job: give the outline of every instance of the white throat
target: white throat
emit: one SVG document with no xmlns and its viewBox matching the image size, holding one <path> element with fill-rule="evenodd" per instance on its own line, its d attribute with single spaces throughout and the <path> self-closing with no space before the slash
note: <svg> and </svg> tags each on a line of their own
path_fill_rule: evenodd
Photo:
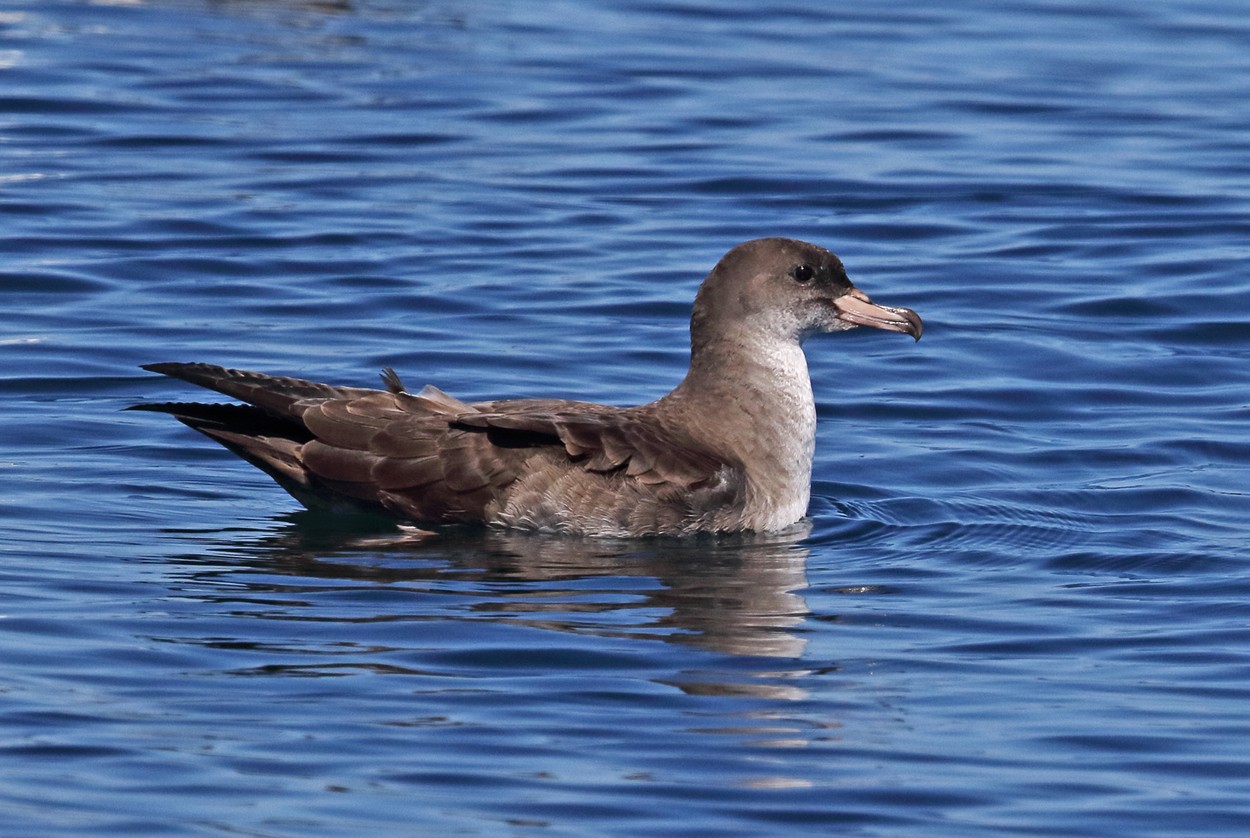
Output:
<svg viewBox="0 0 1250 838">
<path fill-rule="evenodd" d="M 751 384 L 757 398 L 764 402 L 762 414 L 756 414 L 753 431 L 754 443 L 748 471 L 749 512 L 755 519 L 751 525 L 761 529 L 772 529 L 786 526 L 800 519 L 806 512 L 810 497 L 811 470 L 815 444 L 816 416 L 814 399 L 806 357 L 800 345 L 792 340 L 771 340 L 757 345 Z"/>
</svg>

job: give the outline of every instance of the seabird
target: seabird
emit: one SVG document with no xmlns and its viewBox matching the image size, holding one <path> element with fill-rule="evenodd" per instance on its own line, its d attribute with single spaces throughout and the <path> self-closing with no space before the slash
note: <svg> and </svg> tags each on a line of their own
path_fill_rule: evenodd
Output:
<svg viewBox="0 0 1250 838">
<path fill-rule="evenodd" d="M 792 239 L 764 237 L 730 249 L 701 284 L 692 309 L 690 367 L 685 377 L 668 395 L 642 406 L 621 407 L 557 399 L 519 399 L 466 403 L 431 385 L 411 394 L 390 368 L 383 373 L 384 390 L 337 386 L 198 363 L 158 363 L 143 368 L 226 394 L 244 404 L 167 403 L 134 405 L 134 409 L 168 413 L 264 471 L 307 507 L 341 504 L 371 508 L 417 524 L 474 524 L 593 536 L 626 537 L 781 530 L 801 520 L 808 507 L 817 415 L 802 341 L 810 334 L 868 326 L 921 338 L 923 321 L 910 309 L 878 305 L 851 283 L 841 261 L 825 248 Z"/>
</svg>

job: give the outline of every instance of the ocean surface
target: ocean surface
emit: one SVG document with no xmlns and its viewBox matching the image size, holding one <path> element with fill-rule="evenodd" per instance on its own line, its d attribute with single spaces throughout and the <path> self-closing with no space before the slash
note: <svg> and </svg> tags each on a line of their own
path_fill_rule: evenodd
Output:
<svg viewBox="0 0 1250 838">
<path fill-rule="evenodd" d="M 121 835 L 270 836 L 1242 836 L 1250 823 L 1250 10 L 1242 0 L 958 0 L 954 2 L 464 2 L 388 0 L 9 0 L 0 9 L 0 827 L 5 836 Z M 138 368 L 143 362 L 196 360 L 366 387 L 389 365 L 413 388 L 430 382 L 464 399 L 559 395 L 627 405 L 663 395 L 685 372 L 689 305 L 700 279 L 734 243 L 771 234 L 828 245 L 876 301 L 915 308 L 927 324 L 921 342 L 868 329 L 807 343 L 820 420 L 809 523 L 786 536 L 617 541 L 461 530 L 416 542 L 388 526 L 307 513 L 255 469 L 169 418 L 124 407 L 203 395 Z"/>
</svg>

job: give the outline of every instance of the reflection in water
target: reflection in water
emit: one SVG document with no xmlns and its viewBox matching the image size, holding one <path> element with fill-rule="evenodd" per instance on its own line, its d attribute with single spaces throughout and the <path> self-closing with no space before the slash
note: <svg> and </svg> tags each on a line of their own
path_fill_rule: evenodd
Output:
<svg viewBox="0 0 1250 838">
<path fill-rule="evenodd" d="M 780 534 L 687 539 L 618 540 L 586 539 L 479 530 L 454 530 L 429 534 L 363 518 L 346 530 L 340 518 L 329 525 L 312 512 L 286 514 L 282 529 L 210 547 L 209 554 L 241 558 L 255 573 L 247 575 L 245 592 L 239 590 L 240 577 L 215 560 L 213 570 L 203 570 L 204 556 L 180 558 L 197 566 L 193 575 L 201 585 L 229 573 L 228 598 L 290 592 L 292 577 L 422 586 L 435 593 L 453 582 L 458 597 L 472 596 L 474 615 L 558 631 L 605 636 L 663 639 L 725 654 L 799 658 L 806 643 L 796 631 L 809 612 L 799 592 L 806 586 L 805 565 L 808 551 L 798 543 L 811 531 L 807 522 Z"/>
<path fill-rule="evenodd" d="M 810 534 L 806 523 L 784 534 L 666 540 L 602 540 L 476 530 L 450 530 L 430 536 L 373 519 L 346 522 L 297 511 L 263 528 L 213 536 L 185 531 L 172 533 L 184 546 L 189 538 L 202 547 L 165 568 L 169 587 L 195 603 L 196 631 L 148 639 L 225 651 L 246 663 L 215 672 L 235 676 L 321 678 L 369 673 L 415 679 L 399 707 L 420 706 L 440 725 L 511 729 L 520 713 L 547 739 L 580 747 L 580 733 L 546 725 L 550 707 L 582 706 L 609 728 L 664 710 L 671 695 L 681 696 L 683 709 L 654 750 L 662 762 L 672 741 L 691 735 L 750 768 L 728 782 L 756 788 L 803 788 L 811 782 L 776 754 L 826 745 L 840 736 L 841 722 L 808 702 L 812 662 L 803 660 L 807 549 L 799 543 Z M 536 641 L 532 629 L 584 638 L 584 642 Z M 501 690 L 518 678 L 529 682 L 522 697 Z M 204 603 L 219 605 L 217 620 L 206 619 Z M 384 722 L 390 727 L 413 723 L 398 715 Z M 438 749 L 444 741 L 437 737 L 422 747 Z"/>
</svg>

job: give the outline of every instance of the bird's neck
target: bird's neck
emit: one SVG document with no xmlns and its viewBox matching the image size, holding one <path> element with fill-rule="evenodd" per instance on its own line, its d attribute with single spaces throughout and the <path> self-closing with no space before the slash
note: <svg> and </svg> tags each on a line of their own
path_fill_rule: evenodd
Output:
<svg viewBox="0 0 1250 838">
<path fill-rule="evenodd" d="M 772 529 L 787 526 L 805 515 L 809 497 L 816 422 L 815 405 L 806 358 L 797 340 L 738 333 L 724 339 L 715 338 L 692 342 L 691 366 L 685 380 L 659 403 L 683 415 L 681 421 L 698 435 L 700 442 L 742 464 L 746 474 L 747 492 L 745 516 L 751 528 Z"/>
</svg>

